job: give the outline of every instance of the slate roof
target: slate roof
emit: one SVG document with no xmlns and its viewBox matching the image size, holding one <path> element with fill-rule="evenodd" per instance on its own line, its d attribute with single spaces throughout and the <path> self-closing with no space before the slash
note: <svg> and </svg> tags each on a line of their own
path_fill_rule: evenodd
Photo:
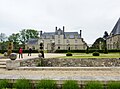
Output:
<svg viewBox="0 0 120 89">
<path fill-rule="evenodd" d="M 77 35 L 79 39 L 80 37 L 81 36 L 77 33 L 79 32 L 64 32 L 64 38 L 65 38 L 69 35 L 70 38 L 74 38 L 75 35 Z M 42 37 L 45 38 L 50 38 L 51 36 L 54 37 L 55 36 L 55 32 L 46 32 L 42 34 Z"/>
<path fill-rule="evenodd" d="M 26 43 L 30 44 L 34 45 L 32 44 L 37 44 L 38 40 L 39 39 L 31 39 Z"/>
<path fill-rule="evenodd" d="M 115 35 L 120 34 L 120 17 L 113 29 L 110 34 L 113 35 Z"/>
<path fill-rule="evenodd" d="M 74 38 L 74 36 L 78 36 L 78 38 L 80 38 L 80 34 L 79 36 L 78 32 L 65 32 L 64 35 L 65 39 L 66 38 L 68 34 L 70 38 Z"/>
<path fill-rule="evenodd" d="M 50 38 L 52 36 L 53 39 L 55 35 L 55 32 L 44 32 L 42 35 L 43 38 Z"/>
</svg>

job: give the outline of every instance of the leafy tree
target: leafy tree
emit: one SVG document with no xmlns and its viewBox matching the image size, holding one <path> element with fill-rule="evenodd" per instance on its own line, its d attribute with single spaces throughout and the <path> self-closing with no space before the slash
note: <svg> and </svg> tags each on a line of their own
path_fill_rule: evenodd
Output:
<svg viewBox="0 0 120 89">
<path fill-rule="evenodd" d="M 100 41 L 102 45 L 103 43 L 102 49 L 104 49 L 104 39 L 100 37 L 101 38 L 95 39 L 97 40 L 93 43 L 92 48 L 95 49 L 99 49 L 100 45 Z"/>
<path fill-rule="evenodd" d="M 8 37 L 8 41 L 13 42 L 13 45 L 14 49 L 15 49 L 19 48 L 20 38 L 20 37 L 19 33 L 14 34 L 14 33 Z"/>
<path fill-rule="evenodd" d="M 5 33 L 1 33 L 0 36 L 0 41 L 2 42 L 6 40 L 7 39 L 7 35 L 6 37 Z"/>
<path fill-rule="evenodd" d="M 27 43 L 29 39 L 33 39 L 36 38 L 34 39 L 38 38 L 38 34 L 39 34 L 37 30 L 29 29 L 22 29 L 24 30 L 20 31 L 20 40 L 23 45 L 24 49 L 25 47 L 26 41 Z"/>
<path fill-rule="evenodd" d="M 5 50 L 6 49 L 5 45 L 6 47 L 5 40 L 7 39 L 7 35 L 6 37 L 5 33 L 0 33 L 0 48 L 1 50 Z"/>
</svg>

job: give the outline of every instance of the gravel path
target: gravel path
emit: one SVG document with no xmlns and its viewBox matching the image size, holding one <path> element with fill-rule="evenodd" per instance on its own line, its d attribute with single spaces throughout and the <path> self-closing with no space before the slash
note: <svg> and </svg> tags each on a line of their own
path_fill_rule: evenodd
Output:
<svg viewBox="0 0 120 89">
<path fill-rule="evenodd" d="M 119 80 L 120 82 L 120 71 L 116 70 L 106 71 L 97 70 L 99 71 L 92 70 L 94 71 L 83 71 L 85 70 L 79 71 L 64 71 L 60 70 L 60 71 L 55 70 L 51 71 L 47 70 L 48 71 L 44 70 L 36 70 L 38 71 L 32 70 L 12 70 L 0 69 L 0 78 L 2 79 L 6 78 L 7 79 L 14 79 L 23 78 L 36 80 L 43 79 L 47 79 L 62 80 L 72 79 L 79 80 Z"/>
</svg>

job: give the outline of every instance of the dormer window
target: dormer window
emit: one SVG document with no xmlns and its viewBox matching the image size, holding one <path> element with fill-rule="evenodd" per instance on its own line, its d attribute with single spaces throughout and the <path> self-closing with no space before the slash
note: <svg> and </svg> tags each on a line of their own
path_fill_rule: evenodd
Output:
<svg viewBox="0 0 120 89">
<path fill-rule="evenodd" d="M 60 33 L 62 32 L 58 31 L 58 35 L 62 34 Z"/>
<path fill-rule="evenodd" d="M 74 37 L 74 35 L 70 35 L 69 39 L 70 38 L 73 39 Z"/>
</svg>

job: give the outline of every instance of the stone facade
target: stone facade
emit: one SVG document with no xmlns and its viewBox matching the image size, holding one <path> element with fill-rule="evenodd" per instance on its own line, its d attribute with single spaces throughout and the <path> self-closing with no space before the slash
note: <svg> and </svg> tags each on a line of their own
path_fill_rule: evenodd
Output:
<svg viewBox="0 0 120 89">
<path fill-rule="evenodd" d="M 107 44 L 107 49 L 111 50 L 109 49 L 115 49 L 116 50 L 120 49 L 120 17 L 113 29 L 110 34 L 107 38 L 106 40 Z"/>
<path fill-rule="evenodd" d="M 80 34 L 77 33 L 79 32 L 65 32 L 65 28 L 64 25 L 62 31 L 59 27 L 59 30 L 56 26 L 55 31 L 56 32 L 44 32 L 43 34 L 41 30 L 40 34 L 40 38 L 35 40 L 31 39 L 26 46 L 26 48 L 31 47 L 37 49 L 39 49 L 39 45 L 42 41 L 44 45 L 44 50 L 52 51 L 53 52 L 58 49 L 63 50 L 69 50 L 67 49 L 74 50 L 82 50 L 86 49 L 87 45 L 81 36 L 81 31 L 80 29 Z"/>
<path fill-rule="evenodd" d="M 120 49 L 120 35 L 116 35 L 109 37 L 107 40 L 107 49 L 116 49 L 116 50 Z"/>
</svg>

